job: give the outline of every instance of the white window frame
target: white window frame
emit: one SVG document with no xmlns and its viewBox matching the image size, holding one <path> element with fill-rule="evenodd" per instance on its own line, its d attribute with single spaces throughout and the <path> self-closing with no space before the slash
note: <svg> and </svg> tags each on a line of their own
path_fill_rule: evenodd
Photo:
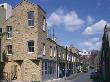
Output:
<svg viewBox="0 0 110 82">
<path fill-rule="evenodd" d="M 74 62 L 74 57 L 72 55 L 72 62 Z"/>
<path fill-rule="evenodd" d="M 52 46 L 50 46 L 50 57 L 52 57 Z"/>
<path fill-rule="evenodd" d="M 76 62 L 76 58 L 74 56 L 74 62 Z"/>
<path fill-rule="evenodd" d="M 12 26 L 7 26 L 7 39 L 12 39 Z"/>
<path fill-rule="evenodd" d="M 35 25 L 31 26 L 29 25 L 29 21 L 31 21 L 32 22 L 33 20 L 33 25 L 34 23 L 34 11 L 28 11 L 28 16 L 29 14 L 29 12 L 33 12 L 33 19 L 28 17 L 28 27 L 30 28 L 34 28 L 34 26 Z"/>
<path fill-rule="evenodd" d="M 29 54 L 34 53 L 35 49 L 34 51 L 30 51 L 29 48 L 30 47 L 32 48 L 31 49 L 33 48 L 31 47 L 35 48 L 34 46 L 35 44 L 35 42 L 33 46 L 32 46 L 33 45 L 29 46 L 29 43 L 29 42 L 33 42 L 35 41 L 31 40 L 30 41 L 29 40 L 27 46 L 28 44 L 28 52 Z"/>
<path fill-rule="evenodd" d="M 54 48 L 54 59 L 56 56 L 56 48 Z"/>
<path fill-rule="evenodd" d="M 13 55 L 11 54 L 13 53 L 9 54 L 8 50 L 9 51 L 10 50 L 12 51 L 12 45 L 8 45 L 7 44 L 7 55 Z M 9 49 L 9 47 L 8 46 L 11 46 L 11 49 Z"/>
<path fill-rule="evenodd" d="M 42 30 L 45 31 L 46 31 L 46 19 L 47 18 L 43 17 L 43 23 Z"/>
<path fill-rule="evenodd" d="M 58 57 L 61 58 L 61 52 L 59 51 Z"/>
<path fill-rule="evenodd" d="M 63 60 L 65 58 L 65 54 L 63 52 Z"/>
<path fill-rule="evenodd" d="M 45 57 L 46 53 L 46 48 L 44 43 L 43 45 L 43 54 Z"/>
</svg>

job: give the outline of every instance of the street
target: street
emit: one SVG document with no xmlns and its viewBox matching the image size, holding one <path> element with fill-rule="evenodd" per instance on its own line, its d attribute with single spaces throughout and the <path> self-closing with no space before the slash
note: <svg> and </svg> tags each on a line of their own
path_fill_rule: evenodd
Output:
<svg viewBox="0 0 110 82">
<path fill-rule="evenodd" d="M 79 76 L 70 82 L 93 82 L 95 82 L 91 80 L 93 79 L 90 79 L 90 72 L 83 74 Z"/>
</svg>

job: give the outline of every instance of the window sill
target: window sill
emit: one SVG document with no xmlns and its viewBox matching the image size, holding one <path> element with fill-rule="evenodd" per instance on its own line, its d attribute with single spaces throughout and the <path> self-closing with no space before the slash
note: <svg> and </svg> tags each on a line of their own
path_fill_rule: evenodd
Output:
<svg viewBox="0 0 110 82">
<path fill-rule="evenodd" d="M 11 56 L 13 54 L 7 54 L 7 56 Z"/>
<path fill-rule="evenodd" d="M 7 40 L 11 40 L 13 38 L 7 38 Z"/>
<path fill-rule="evenodd" d="M 28 52 L 28 54 L 33 54 L 35 52 Z"/>
<path fill-rule="evenodd" d="M 27 26 L 30 28 L 34 28 L 34 26 Z"/>
</svg>

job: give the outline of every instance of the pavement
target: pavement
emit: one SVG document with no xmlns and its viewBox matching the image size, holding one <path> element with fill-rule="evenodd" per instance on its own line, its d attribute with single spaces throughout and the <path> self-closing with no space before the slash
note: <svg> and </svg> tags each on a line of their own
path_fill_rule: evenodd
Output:
<svg viewBox="0 0 110 82">
<path fill-rule="evenodd" d="M 86 73 L 77 77 L 74 79 L 68 82 L 95 82 L 91 79 L 90 78 L 90 72 Z"/>
<path fill-rule="evenodd" d="M 77 77 L 83 75 L 84 73 L 83 72 L 81 73 L 75 74 L 68 77 L 60 78 L 51 80 L 45 81 L 42 82 L 72 82 L 72 80 L 73 80 Z"/>
</svg>

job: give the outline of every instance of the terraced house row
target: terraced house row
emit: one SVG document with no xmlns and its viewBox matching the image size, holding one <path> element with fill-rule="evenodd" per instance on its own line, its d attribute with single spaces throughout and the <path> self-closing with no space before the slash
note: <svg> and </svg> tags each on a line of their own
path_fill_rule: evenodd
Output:
<svg viewBox="0 0 110 82">
<path fill-rule="evenodd" d="M 58 44 L 57 43 L 57 42 L 50 38 L 48 38 L 47 28 L 46 19 L 46 12 L 38 5 L 32 3 L 27 0 L 22 0 L 16 7 L 12 9 L 12 8 L 9 4 L 5 3 L 0 5 L 0 26 L 2 30 L 0 31 L 8 33 L 2 37 L 4 38 L 1 39 L 1 58 L 2 62 L 5 62 L 5 65 L 3 71 L 4 72 L 6 77 L 5 79 L 11 79 L 9 80 L 15 79 L 19 81 L 42 81 L 59 78 L 71 76 L 69 75 L 77 73 L 81 71 L 80 59 L 79 50 L 71 45 L 70 47 L 63 47 Z M 5 59 L 3 58 L 5 54 Z"/>
</svg>

